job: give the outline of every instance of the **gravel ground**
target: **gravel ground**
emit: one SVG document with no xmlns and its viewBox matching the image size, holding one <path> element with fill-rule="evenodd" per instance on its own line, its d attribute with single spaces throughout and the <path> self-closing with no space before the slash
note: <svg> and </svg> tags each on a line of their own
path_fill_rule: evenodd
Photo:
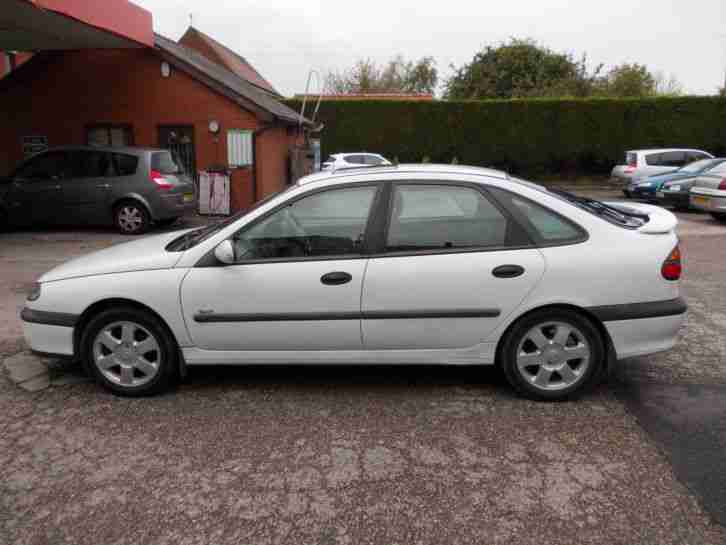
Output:
<svg viewBox="0 0 726 545">
<path fill-rule="evenodd" d="M 713 235 L 726 229 L 699 215 L 688 214 L 681 229 L 690 270 L 685 286 L 692 312 L 680 346 L 669 354 L 621 362 L 612 380 L 578 402 L 546 404 L 516 399 L 498 374 L 491 369 L 427 367 L 223 368 L 194 369 L 185 383 L 168 395 L 139 400 L 115 398 L 89 383 L 52 388 L 33 394 L 21 391 L 0 375 L 0 544 L 59 544 L 336 543 L 679 544 L 726 544 L 726 531 L 701 509 L 697 494 L 677 479 L 667 453 L 643 430 L 621 394 L 623 382 L 725 383 L 724 364 L 720 364 L 724 295 L 717 285 L 726 265 L 726 252 Z M 24 285 L 58 262 L 124 238 L 107 232 L 65 232 L 0 234 L 0 313 L 0 356 L 22 350 L 16 312 L 22 304 Z"/>
</svg>

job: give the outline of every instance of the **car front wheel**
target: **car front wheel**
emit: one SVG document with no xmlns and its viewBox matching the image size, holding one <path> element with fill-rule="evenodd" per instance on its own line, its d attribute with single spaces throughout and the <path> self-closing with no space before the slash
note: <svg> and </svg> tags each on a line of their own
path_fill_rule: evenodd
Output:
<svg viewBox="0 0 726 545">
<path fill-rule="evenodd" d="M 81 342 L 82 355 L 84 364 L 99 384 L 117 395 L 136 397 L 154 394 L 169 388 L 177 375 L 178 363 L 175 342 L 164 326 L 152 315 L 139 309 L 121 307 L 104 311 L 93 318 L 85 329 Z"/>
<path fill-rule="evenodd" d="M 148 213 L 144 206 L 135 202 L 127 201 L 116 207 L 114 211 L 114 222 L 119 231 L 123 234 L 135 235 L 144 233 L 149 229 L 150 223 L 150 218 Z"/>
<path fill-rule="evenodd" d="M 504 339 L 500 355 L 502 368 L 509 382 L 518 393 L 528 398 L 538 400 L 561 400 L 575 397 L 583 393 L 600 378 L 605 363 L 605 348 L 600 334 L 594 325 L 587 319 L 574 312 L 557 309 L 546 309 L 531 314 L 522 319 L 511 328 Z"/>
</svg>

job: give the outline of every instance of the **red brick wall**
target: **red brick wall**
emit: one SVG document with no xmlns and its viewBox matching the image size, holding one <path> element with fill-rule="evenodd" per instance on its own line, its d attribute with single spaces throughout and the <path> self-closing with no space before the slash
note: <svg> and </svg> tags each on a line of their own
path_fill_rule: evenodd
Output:
<svg viewBox="0 0 726 545">
<path fill-rule="evenodd" d="M 192 125 L 194 129 L 197 169 L 204 169 L 216 164 L 227 164 L 226 129 L 258 129 L 259 123 L 255 116 L 232 101 L 218 94 L 178 69 L 173 68 L 169 78 L 162 78 L 160 67 L 161 61 L 152 50 L 104 50 L 67 52 L 36 58 L 14 73 L 0 88 L 0 116 L 5 120 L 0 125 L 0 174 L 8 173 L 22 158 L 21 137 L 25 135 L 47 135 L 50 146 L 86 143 L 86 125 L 97 123 L 132 124 L 135 146 L 158 146 L 158 125 Z M 289 140 L 283 128 L 276 128 L 259 135 L 257 149 L 258 175 L 258 199 L 284 187 Z M 232 202 L 235 210 L 249 207 L 252 202 L 252 168 L 234 170 L 232 178 Z M 207 125 L 213 118 L 221 124 L 219 136 L 211 135 Z"/>
</svg>

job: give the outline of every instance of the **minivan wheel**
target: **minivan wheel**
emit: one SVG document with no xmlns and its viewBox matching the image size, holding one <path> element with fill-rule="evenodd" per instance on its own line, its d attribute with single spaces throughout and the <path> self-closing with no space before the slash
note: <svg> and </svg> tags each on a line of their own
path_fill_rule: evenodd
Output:
<svg viewBox="0 0 726 545">
<path fill-rule="evenodd" d="M 128 234 L 135 235 L 144 233 L 149 229 L 150 223 L 150 218 L 148 213 L 144 206 L 138 203 L 131 201 L 126 201 L 117 206 L 114 211 L 114 222 L 119 231 L 123 234 Z"/>
<path fill-rule="evenodd" d="M 711 216 L 716 220 L 723 223 L 726 223 L 726 213 L 711 212 Z"/>
<path fill-rule="evenodd" d="M 544 310 L 531 313 L 513 326 L 504 338 L 500 355 L 502 368 L 510 384 L 522 396 L 537 400 L 560 400 L 574 398 L 585 392 L 600 379 L 604 367 L 605 349 L 601 335 L 591 322 L 577 313 L 560 309 Z"/>
<path fill-rule="evenodd" d="M 129 307 L 122 307 L 103 311 L 90 321 L 83 334 L 80 345 L 84 364 L 99 384 L 115 394 L 134 397 L 150 395 L 163 391 L 169 387 L 176 377 L 178 369 L 176 346 L 173 339 L 157 318 L 144 311 Z"/>
</svg>

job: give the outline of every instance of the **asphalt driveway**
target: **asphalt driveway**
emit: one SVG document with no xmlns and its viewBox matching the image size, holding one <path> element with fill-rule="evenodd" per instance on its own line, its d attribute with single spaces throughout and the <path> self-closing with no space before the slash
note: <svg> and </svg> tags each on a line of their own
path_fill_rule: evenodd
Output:
<svg viewBox="0 0 726 545">
<path fill-rule="evenodd" d="M 89 383 L 57 385 L 31 395 L 0 375 L 0 543 L 46 544 L 343 543 L 674 544 L 726 544 L 726 534 L 696 475 L 684 472 L 678 453 L 699 436 L 694 422 L 704 422 L 693 396 L 712 402 L 723 398 L 726 375 L 723 340 L 726 295 L 718 283 L 726 268 L 726 248 L 718 249 L 726 228 L 701 215 L 684 213 L 681 234 L 688 261 L 685 290 L 692 310 L 679 348 L 667 354 L 621 362 L 608 382 L 579 402 L 548 404 L 516 399 L 495 370 L 447 367 L 340 367 L 195 369 L 175 393 L 148 399 L 117 399 Z M 26 283 L 61 261 L 123 239 L 109 232 L 64 231 L 0 234 L 0 357 L 24 350 L 17 316 Z M 680 388 L 691 396 L 691 418 L 674 418 L 683 414 L 677 395 L 663 404 L 662 388 Z M 664 428 L 661 406 L 670 413 L 670 435 L 656 433 Z M 715 468 L 710 457 L 699 465 L 726 474 L 723 458 Z M 680 426 L 695 432 L 681 437 Z"/>
</svg>

